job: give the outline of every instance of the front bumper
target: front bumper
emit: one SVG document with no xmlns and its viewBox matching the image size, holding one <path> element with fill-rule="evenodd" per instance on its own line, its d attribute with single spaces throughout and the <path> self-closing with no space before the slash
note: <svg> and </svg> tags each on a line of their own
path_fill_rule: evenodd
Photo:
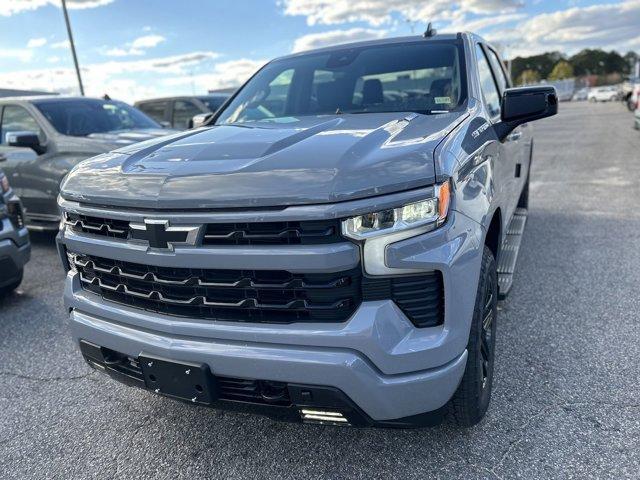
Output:
<svg viewBox="0 0 640 480">
<path fill-rule="evenodd" d="M 103 300 L 100 296 L 82 289 L 77 275 L 69 271 L 65 289 L 65 305 L 69 309 L 71 330 L 77 342 L 85 341 L 123 354 L 134 359 L 143 354 L 185 362 L 204 363 L 217 376 L 311 385 L 337 389 L 367 418 L 375 422 L 391 421 L 442 409 L 455 391 L 465 370 L 467 342 L 480 266 L 483 236 L 480 225 L 454 210 L 445 226 L 437 230 L 392 244 L 387 248 L 386 262 L 389 267 L 442 272 L 445 294 L 445 323 L 436 327 L 416 328 L 392 300 L 365 301 L 345 323 L 258 324 L 216 321 L 177 317 L 150 312 Z M 232 250 L 208 249 L 185 249 L 164 255 L 135 250 L 124 244 L 63 231 L 58 238 L 62 259 L 65 249 L 112 258 L 166 266 L 213 265 L 240 265 L 244 268 L 264 268 L 265 255 L 247 255 L 248 249 L 236 248 Z M 318 271 L 338 271 L 356 266 L 360 258 L 353 258 L 353 245 L 339 244 L 321 252 L 301 248 L 288 250 L 286 255 L 276 257 L 281 268 Z"/>
<path fill-rule="evenodd" d="M 26 228 L 19 229 L 15 229 L 8 218 L 0 219 L 0 287 L 4 287 L 13 283 L 19 279 L 25 264 L 29 261 L 31 249 L 28 234 Z"/>
</svg>

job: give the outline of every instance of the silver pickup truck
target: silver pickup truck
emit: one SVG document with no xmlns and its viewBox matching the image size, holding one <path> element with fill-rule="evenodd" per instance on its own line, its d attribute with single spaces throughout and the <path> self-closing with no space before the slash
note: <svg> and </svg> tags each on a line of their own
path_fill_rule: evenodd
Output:
<svg viewBox="0 0 640 480">
<path fill-rule="evenodd" d="M 78 164 L 62 183 L 59 204 L 64 216 L 57 243 L 67 274 L 64 296 L 73 334 L 87 363 L 121 381 L 170 397 L 201 405 L 232 408 L 240 404 L 276 417 L 323 424 L 364 426 L 418 426 L 439 423 L 447 411 L 459 425 L 469 426 L 481 421 L 489 405 L 494 370 L 497 300 L 509 292 L 527 211 L 529 176 L 533 145 L 531 121 L 556 114 L 557 97 L 552 87 L 512 88 L 499 56 L 487 42 L 472 34 L 435 35 L 430 29 L 424 36 L 379 40 L 327 48 L 276 59 L 259 70 L 203 128 L 124 147 Z"/>
</svg>

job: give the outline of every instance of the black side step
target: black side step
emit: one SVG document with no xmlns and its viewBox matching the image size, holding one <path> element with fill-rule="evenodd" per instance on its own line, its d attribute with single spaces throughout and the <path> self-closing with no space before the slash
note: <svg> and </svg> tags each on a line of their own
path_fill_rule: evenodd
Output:
<svg viewBox="0 0 640 480">
<path fill-rule="evenodd" d="M 501 249 L 497 267 L 498 277 L 499 298 L 502 300 L 506 298 L 510 291 L 513 283 L 513 276 L 515 269 L 522 237 L 524 231 L 527 218 L 527 210 L 523 208 L 518 208 L 514 213 L 508 227 Z"/>
</svg>

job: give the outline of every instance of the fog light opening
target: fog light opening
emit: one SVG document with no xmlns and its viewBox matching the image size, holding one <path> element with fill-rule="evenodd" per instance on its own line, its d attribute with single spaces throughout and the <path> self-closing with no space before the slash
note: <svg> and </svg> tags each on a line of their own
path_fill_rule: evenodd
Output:
<svg viewBox="0 0 640 480">
<path fill-rule="evenodd" d="M 303 422 L 308 423 L 314 423 L 338 425 L 349 425 L 348 421 L 341 412 L 325 410 L 320 410 L 304 408 L 299 411 Z"/>
</svg>

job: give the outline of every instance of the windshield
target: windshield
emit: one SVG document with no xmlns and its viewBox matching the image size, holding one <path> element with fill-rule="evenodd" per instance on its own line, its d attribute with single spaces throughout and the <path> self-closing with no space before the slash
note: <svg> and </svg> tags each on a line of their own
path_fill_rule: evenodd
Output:
<svg viewBox="0 0 640 480">
<path fill-rule="evenodd" d="M 228 98 L 228 96 L 218 96 L 214 97 L 198 97 L 200 101 L 202 101 L 211 112 L 216 112 Z"/>
<path fill-rule="evenodd" d="M 277 60 L 267 65 L 252 78 L 218 117 L 216 124 L 240 123 L 262 121 L 293 121 L 292 117 L 348 113 L 401 112 L 431 113 L 449 111 L 461 105 L 466 96 L 466 85 L 461 79 L 461 49 L 453 43 L 420 41 L 409 43 L 367 46 L 321 53 L 313 53 Z"/>
<path fill-rule="evenodd" d="M 76 136 L 87 136 L 93 134 L 135 129 L 161 128 L 160 125 L 140 111 L 122 102 L 116 101 L 108 101 L 96 99 L 80 99 L 76 100 L 69 100 L 38 102 L 34 102 L 36 106 L 58 132 L 65 135 Z"/>
</svg>

